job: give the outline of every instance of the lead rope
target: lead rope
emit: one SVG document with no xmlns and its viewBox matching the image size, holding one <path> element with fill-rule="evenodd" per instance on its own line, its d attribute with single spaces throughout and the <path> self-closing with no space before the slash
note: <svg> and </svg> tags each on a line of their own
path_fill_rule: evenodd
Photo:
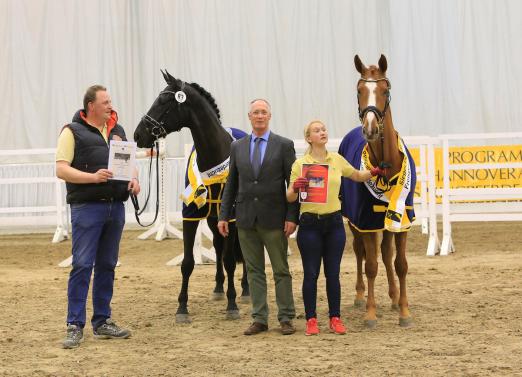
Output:
<svg viewBox="0 0 522 377">
<path fill-rule="evenodd" d="M 382 160 L 378 164 L 379 168 L 381 168 L 386 174 L 383 176 L 378 175 L 376 179 L 375 191 L 379 194 L 383 194 L 391 190 L 391 186 L 388 179 L 386 175 L 387 173 L 387 169 L 391 167 L 391 164 Z M 383 128 L 382 124 L 379 124 L 380 137 L 381 143 L 381 151 L 384 159 L 384 135 Z M 369 148 L 375 159 L 378 159 L 370 144 L 368 143 Z M 386 188 L 382 189 L 378 187 L 379 183 Z"/>
<path fill-rule="evenodd" d="M 156 149 L 156 203 L 155 214 L 154 218 L 150 224 L 143 225 L 138 217 L 144 212 L 147 207 L 150 198 L 151 188 L 152 161 L 153 159 L 154 145 L 150 151 L 151 155 L 150 159 L 149 168 L 148 191 L 146 199 L 143 207 L 140 211 L 140 208 L 137 196 L 131 193 L 130 198 L 135 210 L 135 217 L 139 225 L 143 227 L 147 227 L 155 223 L 158 216 L 159 210 L 159 141 L 157 140 L 155 141 Z"/>
</svg>

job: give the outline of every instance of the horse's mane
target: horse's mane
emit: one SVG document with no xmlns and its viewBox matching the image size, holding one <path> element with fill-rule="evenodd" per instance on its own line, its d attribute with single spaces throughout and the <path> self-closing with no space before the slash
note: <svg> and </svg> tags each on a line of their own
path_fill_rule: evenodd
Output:
<svg viewBox="0 0 522 377">
<path fill-rule="evenodd" d="M 219 121 L 221 121 L 220 116 L 220 111 L 213 96 L 206 90 L 198 84 L 194 82 L 195 83 L 190 83 L 191 86 L 198 91 L 198 93 L 202 95 L 207 100 L 214 110 L 217 116 Z"/>
</svg>

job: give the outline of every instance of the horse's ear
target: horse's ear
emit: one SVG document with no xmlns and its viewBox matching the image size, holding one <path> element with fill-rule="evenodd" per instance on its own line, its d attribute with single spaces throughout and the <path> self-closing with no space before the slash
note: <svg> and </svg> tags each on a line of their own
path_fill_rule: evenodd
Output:
<svg viewBox="0 0 522 377">
<path fill-rule="evenodd" d="M 167 84 L 169 84 L 169 79 L 167 71 L 160 70 L 163 76 L 163 77 Z"/>
<path fill-rule="evenodd" d="M 177 80 L 166 70 L 165 69 L 166 76 L 167 74 L 167 78 L 166 80 L 169 85 L 172 84 L 177 84 L 178 80 Z"/>
<path fill-rule="evenodd" d="M 378 62 L 379 68 L 384 75 L 387 69 L 387 60 L 386 58 L 382 53 L 381 56 Z"/>
<path fill-rule="evenodd" d="M 363 70 L 367 69 L 366 68 L 362 62 L 358 55 L 355 55 L 354 60 L 355 66 L 356 68 L 359 73 L 363 74 Z"/>
</svg>

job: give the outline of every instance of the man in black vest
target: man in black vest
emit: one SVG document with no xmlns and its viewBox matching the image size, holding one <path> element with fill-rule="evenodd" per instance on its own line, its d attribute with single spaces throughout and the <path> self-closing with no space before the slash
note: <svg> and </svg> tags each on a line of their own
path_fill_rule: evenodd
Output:
<svg viewBox="0 0 522 377">
<path fill-rule="evenodd" d="M 289 270 L 287 257 L 288 237 L 295 231 L 299 209 L 297 203 L 286 203 L 286 186 L 289 181 L 291 167 L 296 158 L 293 142 L 270 131 L 271 107 L 266 99 L 255 99 L 250 104 L 249 118 L 252 128 L 252 134 L 232 143 L 231 150 L 229 174 L 222 199 L 218 227 L 222 235 L 228 236 L 228 222 L 232 216 L 232 209 L 235 204 L 236 226 L 246 266 L 252 301 L 252 313 L 253 323 L 244 331 L 244 335 L 254 335 L 268 330 L 268 311 L 264 248 L 266 248 L 273 270 L 278 311 L 277 315 L 283 336 L 296 332 L 291 320 L 296 317 L 292 289 L 292 277 Z"/>
<path fill-rule="evenodd" d="M 83 330 L 86 320 L 86 302 L 92 272 L 94 268 L 92 297 L 93 303 L 93 314 L 91 321 L 95 337 L 104 339 L 115 338 L 127 338 L 131 335 L 130 331 L 119 327 L 112 321 L 110 304 L 113 293 L 115 267 L 118 260 L 119 245 L 125 221 L 124 202 L 129 196 L 129 192 L 137 195 L 140 189 L 136 170 L 130 182 L 115 180 L 111 180 L 112 172 L 108 170 L 109 146 L 110 140 L 126 140 L 125 132 L 117 122 L 117 114 L 112 108 L 111 99 L 105 87 L 98 85 L 88 87 L 83 100 L 84 109 L 76 112 L 71 123 L 64 127 L 59 137 L 56 155 L 56 175 L 67 183 L 67 201 L 71 208 L 72 238 L 72 267 L 68 283 L 68 299 L 67 332 L 63 348 L 76 348 L 83 340 Z"/>
</svg>

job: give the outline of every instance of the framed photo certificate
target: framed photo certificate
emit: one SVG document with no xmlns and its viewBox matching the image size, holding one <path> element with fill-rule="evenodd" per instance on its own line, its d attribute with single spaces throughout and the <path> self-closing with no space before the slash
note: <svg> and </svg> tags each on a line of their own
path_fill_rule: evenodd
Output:
<svg viewBox="0 0 522 377">
<path fill-rule="evenodd" d="M 113 174 L 113 180 L 130 181 L 133 177 L 135 166 L 135 158 L 137 146 L 135 142 L 116 140 L 111 140 L 110 143 L 108 168 Z"/>
<path fill-rule="evenodd" d="M 301 176 L 307 178 L 309 183 L 305 189 L 301 189 L 299 193 L 299 203 L 307 203 L 326 204 L 328 197 L 328 174 L 329 168 L 328 164 L 303 164 L 301 174 Z"/>
</svg>

